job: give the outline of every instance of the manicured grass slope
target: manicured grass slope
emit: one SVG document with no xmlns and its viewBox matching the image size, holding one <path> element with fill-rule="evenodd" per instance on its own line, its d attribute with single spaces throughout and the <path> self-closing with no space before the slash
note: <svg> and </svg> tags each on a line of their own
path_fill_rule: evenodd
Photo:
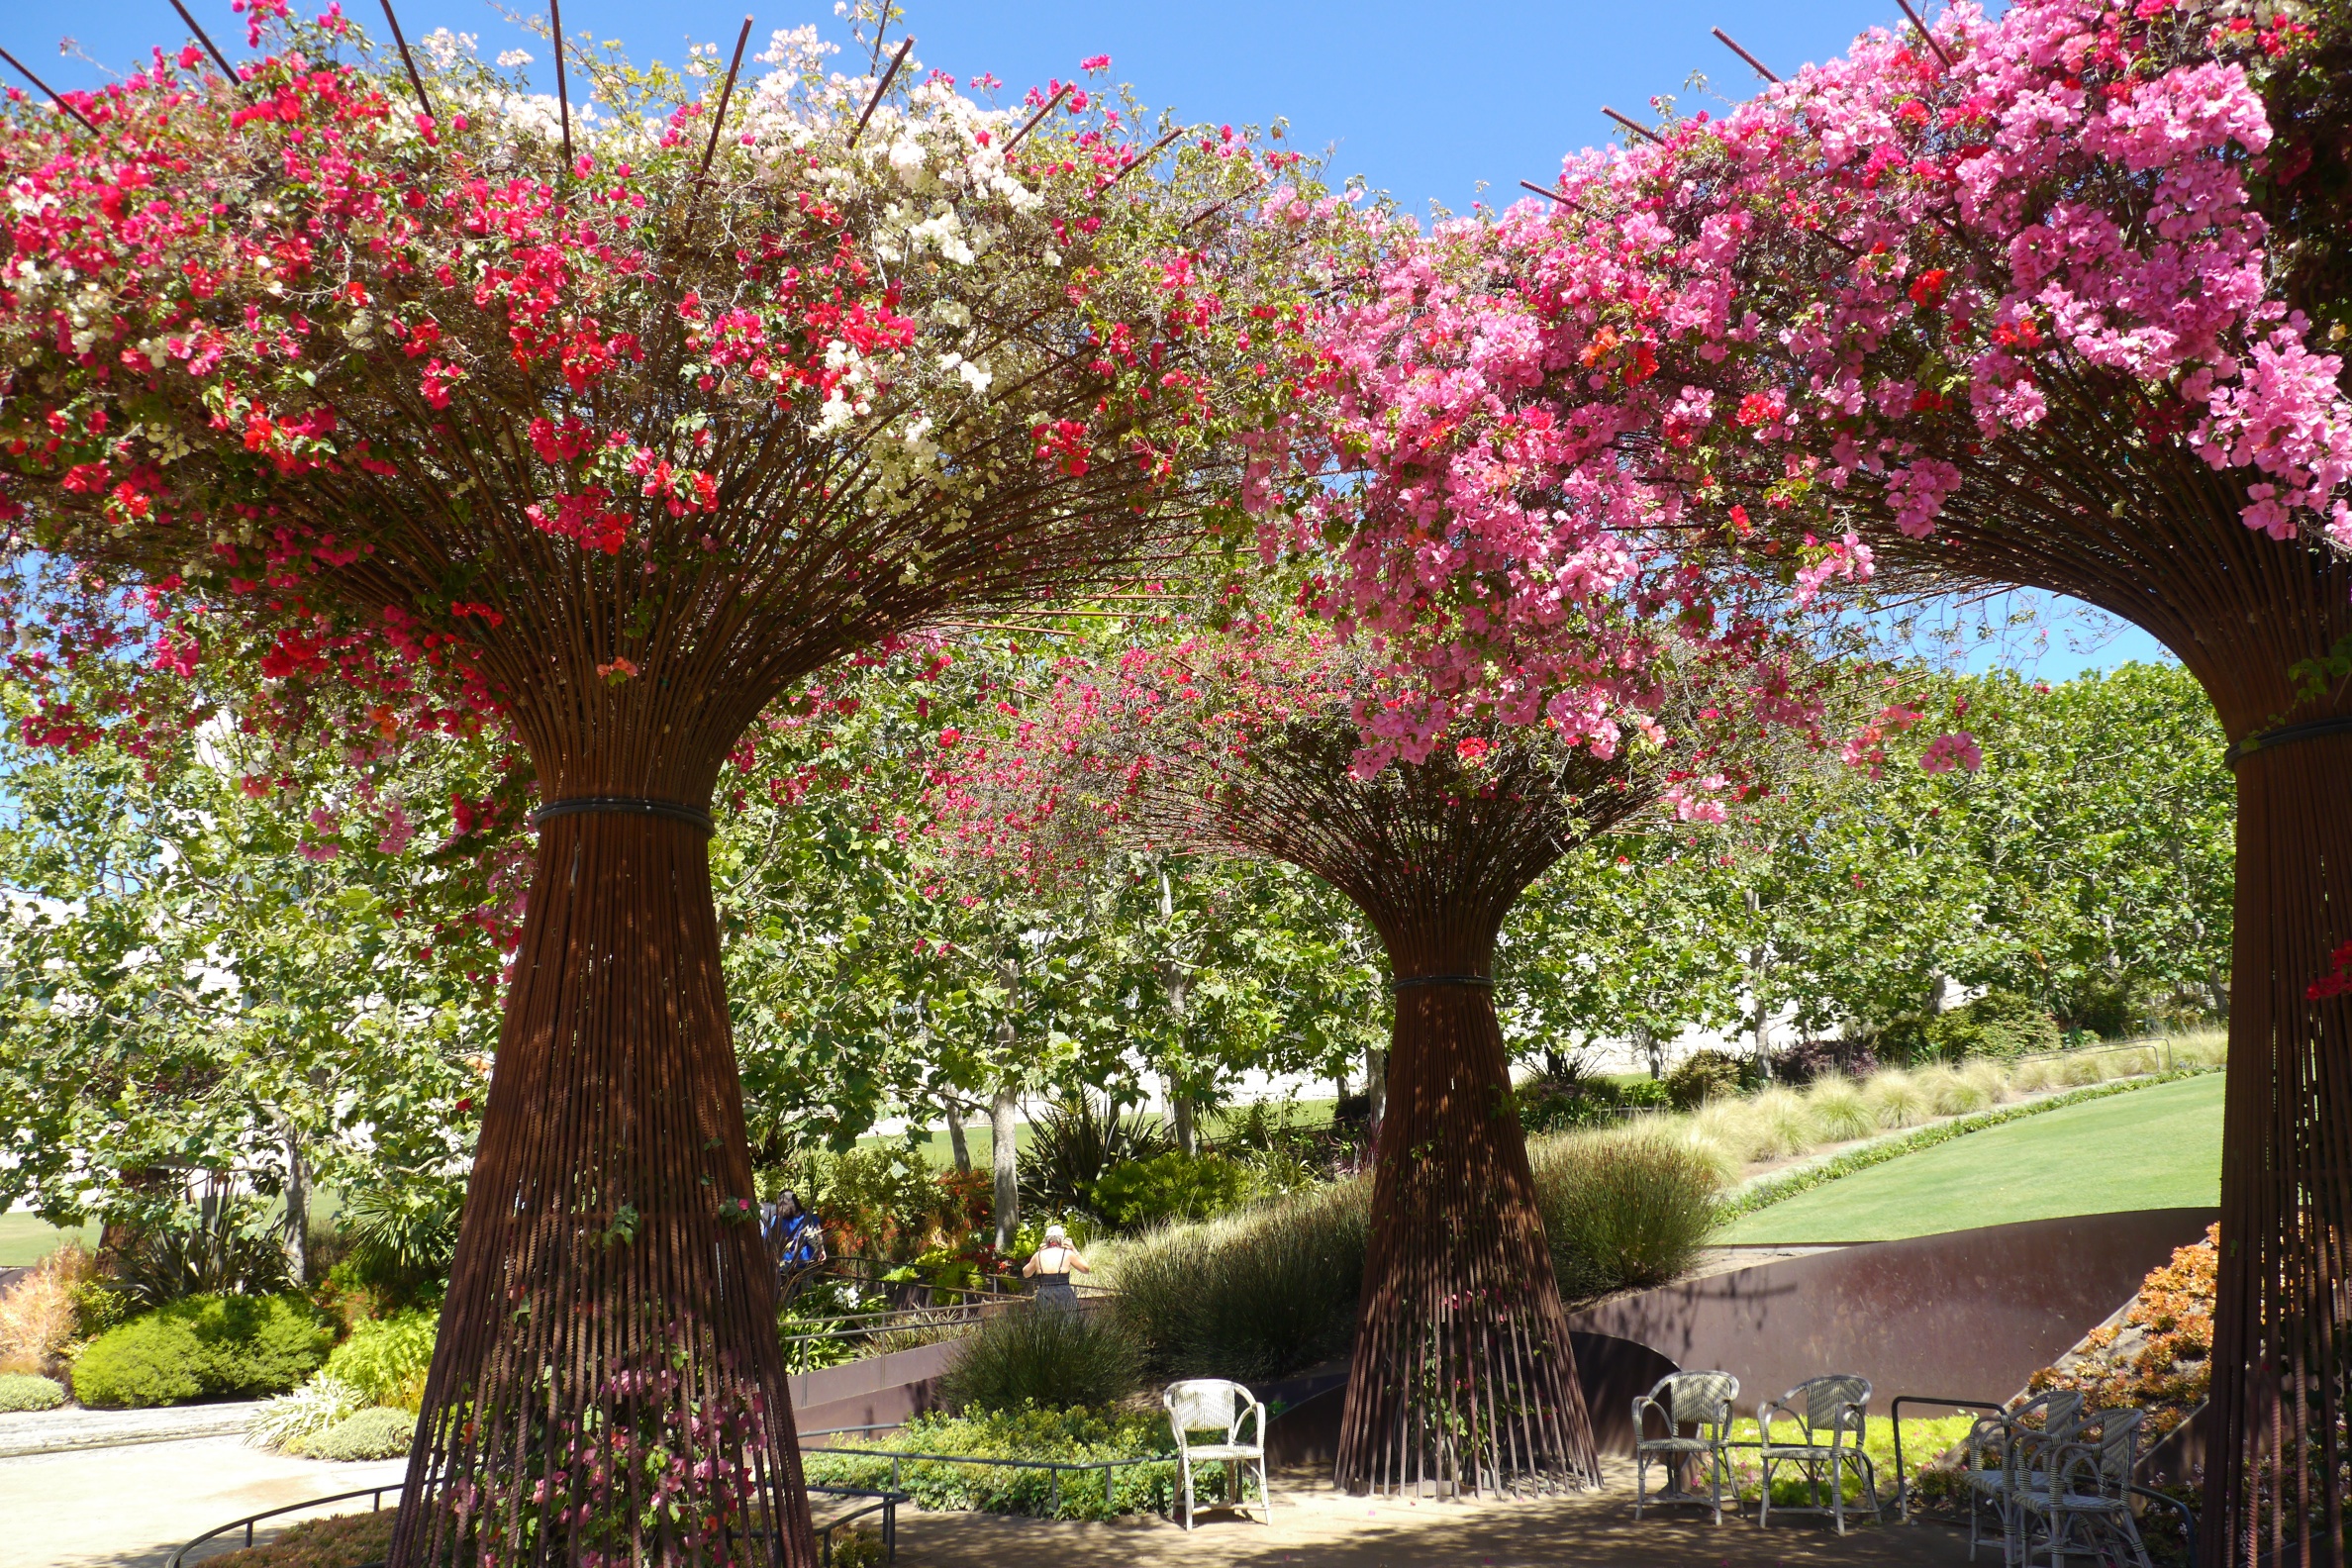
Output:
<svg viewBox="0 0 2352 1568">
<path fill-rule="evenodd" d="M 2216 1072 L 2040 1115 L 1960 1137 L 1833 1181 L 1741 1218 L 1711 1238 L 1718 1242 L 1815 1242 L 1893 1239 L 2030 1220 L 2168 1207 L 2216 1206 L 2224 1073 Z"/>
</svg>

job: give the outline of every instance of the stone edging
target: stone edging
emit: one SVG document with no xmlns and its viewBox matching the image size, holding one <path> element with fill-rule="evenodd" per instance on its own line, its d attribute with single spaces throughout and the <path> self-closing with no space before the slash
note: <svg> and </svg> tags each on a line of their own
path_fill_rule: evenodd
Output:
<svg viewBox="0 0 2352 1568">
<path fill-rule="evenodd" d="M 2070 1090 L 2028 1103 L 1971 1114 L 1878 1139 L 1793 1171 L 1757 1177 L 1743 1185 L 1717 1209 L 1716 1225 L 1721 1225 L 1836 1179 L 1972 1132 L 2107 1097 L 2188 1079 L 2222 1070 L 2218 1067 L 2192 1067 Z"/>
</svg>

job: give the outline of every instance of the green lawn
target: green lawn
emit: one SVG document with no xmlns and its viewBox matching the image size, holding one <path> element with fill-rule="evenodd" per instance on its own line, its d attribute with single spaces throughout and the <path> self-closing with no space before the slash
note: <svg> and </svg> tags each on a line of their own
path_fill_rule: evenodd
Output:
<svg viewBox="0 0 2352 1568">
<path fill-rule="evenodd" d="M 2038 1219 L 2171 1207 L 2217 1206 L 2224 1073 L 2215 1073 L 2117 1095 L 1971 1133 L 1827 1183 L 1736 1220 L 1713 1238 L 1720 1242 L 1789 1243 L 1894 1239 Z"/>
<path fill-rule="evenodd" d="M 51 1226 L 30 1214 L 0 1214 L 0 1268 L 34 1264 L 67 1239 L 77 1239 L 86 1247 L 95 1247 L 99 1228 L 94 1223 L 75 1230 L 61 1230 Z"/>
</svg>

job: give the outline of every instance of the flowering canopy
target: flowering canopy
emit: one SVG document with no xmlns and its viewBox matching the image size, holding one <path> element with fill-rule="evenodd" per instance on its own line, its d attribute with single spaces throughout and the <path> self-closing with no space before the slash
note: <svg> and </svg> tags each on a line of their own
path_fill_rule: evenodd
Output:
<svg viewBox="0 0 2352 1568">
<path fill-rule="evenodd" d="M 15 95 L 0 133 L 10 203 L 0 284 L 0 493 L 16 546 L 82 560 L 149 585 L 155 660 L 183 667 L 224 641 L 208 609 L 267 630 L 260 676 L 362 689 L 379 720 L 472 708 L 511 719 L 551 790 L 626 783 L 701 799 L 726 744 L 786 681 L 951 605 L 965 613 L 1077 577 L 1112 575 L 1217 478 L 1217 438 L 1247 404 L 1251 370 L 1300 316 L 1271 262 L 1295 260 L 1297 228 L 1256 223 L 1251 188 L 1295 158 L 1220 129 L 1154 137 L 1131 104 L 1061 84 L 1014 110 L 988 109 L 937 72 L 898 93 L 824 72 L 812 30 L 778 35 L 771 73 L 738 95 L 723 126 L 678 75 L 588 59 L 594 99 L 569 115 L 452 48 L 427 51 L 426 112 L 333 10 L 315 25 L 276 24 L 277 48 L 228 84 L 191 49 L 71 104 L 98 132 Z"/>
<path fill-rule="evenodd" d="M 1622 530 L 1665 527 L 1734 546 L 1754 533 L 1805 543 L 1780 560 L 1794 595 L 1809 600 L 1832 577 L 1867 578 L 1892 542 L 1939 572 L 2084 591 L 2126 616 L 2143 611 L 2128 589 L 2102 588 L 2097 566 L 2164 552 L 2141 530 L 2159 488 L 2229 507 L 2250 530 L 2352 543 L 2352 414 L 2336 384 L 2343 366 L 2266 287 L 2265 226 L 2248 192 L 2270 139 L 2260 97 L 2228 49 L 2242 46 L 2293 58 L 2308 30 L 2208 35 L 2169 0 L 2024 0 L 1995 19 L 1955 6 L 1926 41 L 1871 31 L 1843 57 L 1774 85 L 1718 123 L 1702 116 L 1668 128 L 1661 145 L 1568 159 L 1555 198 L 1396 244 L 1377 277 L 1380 303 L 1330 312 L 1323 327 L 1341 407 L 1334 442 L 1377 476 L 1348 496 L 1308 492 L 1284 508 L 1261 488 L 1270 544 L 1321 535 L 1339 551 L 1333 606 L 1384 635 L 1438 695 L 1490 696 L 1521 711 L 1580 697 L 1585 672 L 1559 663 L 1546 645 L 1586 593 L 1627 571 Z"/>
</svg>

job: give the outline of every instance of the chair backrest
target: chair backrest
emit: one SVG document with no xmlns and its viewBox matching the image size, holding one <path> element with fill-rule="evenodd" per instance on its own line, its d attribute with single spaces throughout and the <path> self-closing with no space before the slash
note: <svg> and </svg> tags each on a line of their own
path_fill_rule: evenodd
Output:
<svg viewBox="0 0 2352 1568">
<path fill-rule="evenodd" d="M 2037 1417 L 2040 1429 L 2053 1439 L 2066 1440 L 2084 1425 L 2084 1400 L 2080 1390 L 2068 1388 L 2053 1388 L 2022 1403 L 2009 1413 L 2009 1420 L 2021 1425 L 2033 1425 Z"/>
<path fill-rule="evenodd" d="M 2135 1464 L 2138 1438 L 2146 1413 L 2138 1408 L 2098 1412 L 2090 1419 L 2099 1426 L 2100 1436 L 2096 1449 L 2097 1466 L 2101 1481 L 2108 1486 L 2128 1485 Z"/>
<path fill-rule="evenodd" d="M 1215 1429 L 1224 1433 L 1224 1442 L 1232 1443 L 1245 1412 L 1253 1402 L 1243 1386 L 1224 1379 L 1194 1379 L 1171 1384 L 1163 1391 L 1163 1404 L 1180 1446 L 1189 1431 Z"/>
<path fill-rule="evenodd" d="M 1714 1422 L 1725 1419 L 1725 1407 L 1737 1398 L 1740 1386 L 1735 1376 L 1721 1372 L 1680 1372 L 1666 1376 L 1652 1391 L 1651 1398 L 1667 1409 L 1676 1427 L 1695 1422 Z"/>
<path fill-rule="evenodd" d="M 1866 1421 L 1866 1408 L 1873 1392 L 1868 1380 L 1858 1375 L 1838 1374 L 1811 1378 L 1784 1396 L 1782 1404 L 1801 1417 L 1809 1437 L 1817 1432 L 1862 1434 Z"/>
</svg>

